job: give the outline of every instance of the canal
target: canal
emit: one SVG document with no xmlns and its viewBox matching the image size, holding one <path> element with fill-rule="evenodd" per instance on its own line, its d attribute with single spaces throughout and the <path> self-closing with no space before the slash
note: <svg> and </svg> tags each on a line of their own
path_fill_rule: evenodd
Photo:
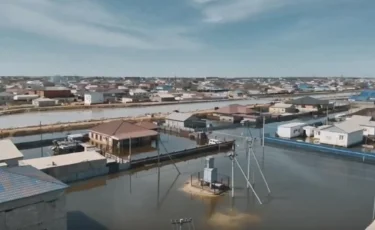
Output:
<svg viewBox="0 0 375 230">
<path fill-rule="evenodd" d="M 260 230 L 283 229 L 293 230 L 308 229 L 339 229 L 343 230 L 364 229 L 371 222 L 373 197 L 375 193 L 375 166 L 310 152 L 266 146 L 264 156 L 258 142 L 255 147 L 255 151 L 273 194 L 268 198 L 266 188 L 262 181 L 259 173 L 254 170 L 255 188 L 264 204 L 259 206 L 252 194 L 246 187 L 245 181 L 237 168 L 235 172 L 235 198 L 233 203 L 228 194 L 217 198 L 197 197 L 180 190 L 190 178 L 190 174 L 202 170 L 204 166 L 204 158 L 193 159 L 177 164 L 182 174 L 178 175 L 173 166 L 169 165 L 161 168 L 159 177 L 157 168 L 132 173 L 122 173 L 78 183 L 72 185 L 67 195 L 68 222 L 69 228 L 73 230 L 84 229 L 109 229 L 113 230 L 128 229 L 171 229 L 170 220 L 180 218 L 193 218 L 195 229 L 251 229 Z M 225 153 L 215 155 L 215 164 L 220 174 L 231 175 L 230 161 Z M 244 144 L 240 138 L 237 143 L 237 151 L 240 164 L 246 169 L 245 161 Z M 239 128 L 230 132 L 234 135 L 240 135 L 247 130 Z M 254 136 L 260 130 L 252 130 Z M 254 159 L 251 167 L 255 169 Z"/>
<path fill-rule="evenodd" d="M 94 119 L 98 119 L 122 117 L 143 115 L 147 113 L 171 112 L 174 110 L 178 110 L 182 112 L 186 112 L 207 109 L 211 109 L 236 103 L 237 104 L 255 104 L 266 103 L 275 100 L 275 98 L 264 98 L 262 99 L 254 99 L 234 101 L 208 102 L 188 104 L 178 104 L 158 106 L 118 108 L 98 109 L 87 110 L 61 111 L 37 112 L 0 116 L 0 128 L 22 127 L 42 124 L 49 124 L 63 122 L 81 121 Z M 313 96 L 318 98 L 330 96 L 335 97 L 351 95 L 353 93 L 336 93 L 338 94 L 316 95 Z"/>
</svg>

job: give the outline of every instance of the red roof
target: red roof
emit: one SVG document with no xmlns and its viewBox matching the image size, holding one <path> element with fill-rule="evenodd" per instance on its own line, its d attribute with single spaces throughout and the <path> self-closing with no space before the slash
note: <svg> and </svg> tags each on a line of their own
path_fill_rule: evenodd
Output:
<svg viewBox="0 0 375 230">
<path fill-rule="evenodd" d="M 116 139 L 123 140 L 123 139 L 136 138 L 142 137 L 155 136 L 158 134 L 156 131 L 150 130 L 145 128 L 125 121 L 119 120 L 115 121 L 113 121 L 106 123 L 104 123 L 92 128 L 91 131 L 95 132 L 109 136 L 111 136 Z"/>
</svg>

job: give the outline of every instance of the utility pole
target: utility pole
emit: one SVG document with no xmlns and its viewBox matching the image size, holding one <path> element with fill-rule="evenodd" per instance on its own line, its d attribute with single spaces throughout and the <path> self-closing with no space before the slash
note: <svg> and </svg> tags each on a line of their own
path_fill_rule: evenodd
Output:
<svg viewBox="0 0 375 230">
<path fill-rule="evenodd" d="M 42 123 L 40 120 L 40 134 L 41 148 L 41 157 L 44 157 L 43 146 L 42 142 L 43 140 L 42 127 Z"/>
</svg>

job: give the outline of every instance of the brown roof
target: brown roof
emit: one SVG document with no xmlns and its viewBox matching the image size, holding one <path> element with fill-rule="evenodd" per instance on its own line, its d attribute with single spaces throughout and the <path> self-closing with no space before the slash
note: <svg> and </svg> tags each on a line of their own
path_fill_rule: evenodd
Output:
<svg viewBox="0 0 375 230">
<path fill-rule="evenodd" d="M 135 124 L 136 125 L 142 127 L 149 130 L 153 130 L 158 128 L 158 126 L 151 122 L 146 121 L 142 121 Z"/>
<path fill-rule="evenodd" d="M 121 139 L 137 138 L 141 137 L 154 136 L 158 134 L 156 131 L 150 130 L 134 124 L 120 120 L 116 120 L 118 121 L 113 121 L 106 123 L 104 123 L 92 128 L 91 131 L 95 132 L 114 137 L 116 139 L 123 140 Z"/>
<path fill-rule="evenodd" d="M 232 104 L 225 107 L 220 108 L 217 110 L 216 111 L 217 113 L 226 114 L 250 114 L 255 112 L 252 109 L 248 108 L 245 106 L 236 104 Z"/>
</svg>

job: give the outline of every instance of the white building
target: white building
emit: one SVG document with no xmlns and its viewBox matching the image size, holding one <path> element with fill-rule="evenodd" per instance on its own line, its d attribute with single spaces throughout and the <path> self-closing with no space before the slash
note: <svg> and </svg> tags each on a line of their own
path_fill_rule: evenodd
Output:
<svg viewBox="0 0 375 230">
<path fill-rule="evenodd" d="M 86 93 L 84 96 L 84 104 L 86 105 L 99 104 L 104 103 L 104 98 L 103 93 L 99 92 L 93 92 L 89 93 Z"/>
<path fill-rule="evenodd" d="M 323 144 L 336 145 L 334 146 L 348 147 L 361 143 L 363 140 L 363 129 L 357 124 L 354 123 L 349 121 L 345 121 L 343 122 L 334 124 L 334 125 L 324 128 L 320 128 L 319 142 Z"/>
<path fill-rule="evenodd" d="M 0 230 L 27 229 L 42 229 L 67 230 L 67 216 L 65 204 L 65 190 L 69 187 L 65 184 L 31 166 L 17 166 L 8 168 L 0 167 L 0 185 L 2 185 L 0 191 Z"/>
<path fill-rule="evenodd" d="M 32 104 L 37 107 L 42 107 L 53 106 L 57 105 L 57 101 L 53 99 L 45 98 L 39 98 L 32 100 Z"/>
<path fill-rule="evenodd" d="M 292 113 L 296 111 L 295 105 L 282 103 L 278 103 L 274 105 L 269 107 L 269 112 L 275 114 Z"/>
<path fill-rule="evenodd" d="M 136 97 L 140 97 L 144 98 L 145 97 L 149 97 L 149 92 L 148 92 L 145 90 L 138 88 L 136 89 L 131 89 L 129 93 L 131 96 Z"/>
<path fill-rule="evenodd" d="M 296 122 L 294 123 L 290 123 L 278 126 L 277 133 L 278 136 L 284 138 L 290 138 L 297 137 L 303 134 L 304 132 L 303 127 L 307 125 L 308 124 L 300 122 Z"/>
</svg>

